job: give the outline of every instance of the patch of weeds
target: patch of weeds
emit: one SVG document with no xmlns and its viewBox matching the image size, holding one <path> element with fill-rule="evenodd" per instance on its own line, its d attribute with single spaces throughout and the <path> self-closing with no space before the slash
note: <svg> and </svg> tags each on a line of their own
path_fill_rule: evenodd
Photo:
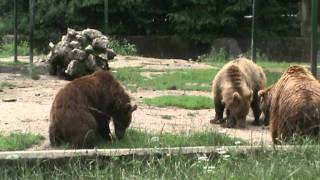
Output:
<svg viewBox="0 0 320 180">
<path fill-rule="evenodd" d="M 12 83 L 8 82 L 1 82 L 0 85 L 0 89 L 6 88 L 4 87 L 12 88 L 16 87 L 16 85 Z"/>
<path fill-rule="evenodd" d="M 164 107 L 171 106 L 183 108 L 188 109 L 198 110 L 199 109 L 210 109 L 214 107 L 213 100 L 207 97 L 203 96 L 158 96 L 160 97 L 151 98 L 147 98 L 143 100 L 144 103 L 150 106 Z"/>
<path fill-rule="evenodd" d="M 115 53 L 123 55 L 137 55 L 137 49 L 135 45 L 130 43 L 125 39 L 109 38 L 108 48 L 114 49 Z"/>
<path fill-rule="evenodd" d="M 40 144 L 43 139 L 44 141 L 44 137 L 40 135 L 36 134 L 28 133 L 14 132 L 7 136 L 0 135 L 0 151 L 9 151 L 20 150 L 24 150 L 32 146 L 33 145 Z"/>
<path fill-rule="evenodd" d="M 175 118 L 175 116 L 171 115 L 161 115 L 162 120 L 163 119 L 170 120 L 173 118 Z"/>
<path fill-rule="evenodd" d="M 6 43 L 0 44 L 0 58 L 13 56 L 14 54 L 14 46 L 13 42 L 8 42 L 10 43 Z M 29 45 L 27 41 L 23 41 L 18 44 L 18 55 L 23 56 L 29 55 Z"/>
<path fill-rule="evenodd" d="M 196 113 L 189 112 L 188 111 L 187 116 L 191 117 L 195 117 L 196 115 Z"/>
<path fill-rule="evenodd" d="M 150 133 L 145 131 L 133 129 L 128 129 L 125 136 L 122 140 L 115 140 L 111 142 L 100 141 L 98 147 L 101 148 L 135 148 L 170 147 L 178 147 L 201 146 L 210 146 L 235 145 L 235 141 L 241 141 L 243 145 L 247 143 L 240 139 L 236 138 L 232 138 L 224 134 L 213 132 L 206 131 L 202 132 L 186 133 L 175 134 L 167 133 Z"/>
</svg>

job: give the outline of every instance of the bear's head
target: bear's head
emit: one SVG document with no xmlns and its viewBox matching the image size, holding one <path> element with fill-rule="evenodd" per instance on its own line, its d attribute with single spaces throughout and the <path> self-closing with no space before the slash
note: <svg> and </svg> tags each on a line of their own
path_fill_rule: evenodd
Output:
<svg viewBox="0 0 320 180">
<path fill-rule="evenodd" d="M 264 122 L 264 125 L 268 125 L 270 120 L 271 102 L 272 97 L 271 94 L 271 87 L 268 88 L 263 90 L 260 90 L 258 93 L 258 95 L 260 99 L 260 104 L 261 114 L 259 120 L 260 122 Z"/>
<path fill-rule="evenodd" d="M 253 96 L 253 91 L 251 90 L 246 90 L 248 91 L 244 91 L 240 94 L 239 92 L 233 92 L 231 98 L 228 103 L 226 101 L 225 103 L 227 111 L 228 109 L 229 115 L 228 120 L 226 120 L 232 122 L 230 123 L 236 125 L 239 127 L 245 127 L 245 123 L 246 117 L 249 111 Z"/>
<path fill-rule="evenodd" d="M 114 118 L 115 133 L 118 139 L 120 139 L 124 137 L 126 129 L 128 128 L 131 123 L 132 117 L 132 113 L 137 109 L 137 105 L 132 105 L 129 103 L 128 103 L 123 107 L 118 109 L 118 111 L 116 115 L 114 115 L 113 120 Z"/>
</svg>

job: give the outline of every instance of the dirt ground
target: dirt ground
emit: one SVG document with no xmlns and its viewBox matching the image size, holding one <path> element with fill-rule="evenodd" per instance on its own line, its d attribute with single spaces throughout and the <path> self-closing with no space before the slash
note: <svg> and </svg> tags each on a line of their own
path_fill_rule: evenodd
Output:
<svg viewBox="0 0 320 180">
<path fill-rule="evenodd" d="M 49 115 L 51 105 L 55 95 L 68 81 L 60 80 L 55 77 L 45 75 L 41 75 L 39 80 L 33 80 L 23 75 L 18 71 L 9 73 L 0 68 L 0 82 L 8 82 L 16 86 L 13 88 L 5 88 L 0 91 L 0 134 L 7 134 L 13 131 L 17 131 L 39 133 L 45 137 L 45 141 L 39 146 L 31 148 L 33 150 L 46 149 L 50 149 L 48 137 Z M 150 132 L 170 132 L 175 133 L 184 132 L 207 131 L 225 133 L 233 137 L 240 137 L 254 144 L 267 144 L 271 143 L 271 139 L 269 131 L 262 127 L 255 127 L 250 124 L 253 119 L 251 112 L 247 118 L 247 129 L 233 129 L 223 128 L 218 125 L 213 125 L 208 122 L 214 117 L 214 109 L 198 110 L 189 110 L 172 107 L 162 108 L 146 106 L 141 103 L 143 98 L 148 98 L 163 95 L 201 95 L 211 97 L 211 92 L 185 91 L 171 90 L 169 91 L 146 91 L 130 92 L 130 94 L 139 107 L 134 113 L 131 127 L 141 129 Z M 149 69 L 195 69 L 214 68 L 206 64 L 175 59 L 159 59 L 127 56 L 118 56 L 109 64 L 111 68 L 128 67 L 133 67 L 137 66 Z M 173 119 L 164 119 L 162 115 L 171 115 Z M 17 100 L 14 102 L 3 102 L 3 100 L 7 100 L 12 98 Z M 19 57 L 23 61 L 28 59 L 24 57 Z M 12 59 L 0 59 L 3 61 Z"/>
</svg>

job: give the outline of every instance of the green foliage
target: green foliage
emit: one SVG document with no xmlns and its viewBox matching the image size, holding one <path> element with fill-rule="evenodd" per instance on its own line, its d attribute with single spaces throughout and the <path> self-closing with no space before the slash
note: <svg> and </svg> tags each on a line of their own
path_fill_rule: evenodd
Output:
<svg viewBox="0 0 320 180">
<path fill-rule="evenodd" d="M 36 134 L 16 132 L 11 134 L 7 136 L 0 135 L 0 151 L 9 151 L 20 150 L 24 150 L 32 146 L 33 145 L 40 144 L 44 137 L 37 134 Z"/>
<path fill-rule="evenodd" d="M 99 143 L 98 147 L 101 148 L 142 148 L 165 147 L 181 147 L 204 146 L 214 146 L 231 145 L 235 145 L 235 141 L 240 141 L 242 145 L 247 143 L 240 139 L 236 138 L 232 138 L 220 133 L 206 131 L 202 132 L 184 133 L 175 134 L 169 133 L 149 133 L 144 131 L 132 129 L 128 129 L 125 138 L 120 141 L 116 140 L 109 143 L 105 143 L 105 141 Z"/>
<path fill-rule="evenodd" d="M 116 54 L 125 55 L 137 55 L 137 49 L 135 45 L 130 43 L 125 39 L 121 40 L 113 39 L 115 38 L 110 38 L 109 41 L 108 47 L 112 49 L 113 49 Z"/>
<path fill-rule="evenodd" d="M 130 90 L 136 90 L 137 88 L 151 90 L 168 90 L 173 89 L 184 90 L 188 90 L 211 91 L 211 82 L 213 78 L 218 71 L 217 69 L 199 69 L 177 70 L 169 71 L 162 75 L 157 75 L 150 79 L 143 77 L 140 73 L 144 71 L 139 68 L 119 68 L 115 74 L 118 79 L 127 86 Z"/>
<path fill-rule="evenodd" d="M 202 109 L 209 109 L 213 108 L 213 100 L 207 97 L 203 96 L 172 96 L 169 95 L 165 96 L 161 96 L 153 98 L 147 98 L 143 100 L 145 104 L 149 105 L 150 106 L 164 107 L 171 106 L 180 107 L 180 108 L 197 110 Z"/>
<path fill-rule="evenodd" d="M 13 88 L 15 87 L 15 84 L 8 82 L 0 82 L 0 89 L 3 89 L 4 87 Z"/>
<path fill-rule="evenodd" d="M 318 179 L 320 174 L 319 169 L 319 163 L 320 149 L 318 146 L 312 147 L 301 146 L 303 147 L 296 147 L 291 150 L 275 150 L 271 151 L 263 149 L 255 151 L 251 150 L 242 153 L 228 152 L 217 154 L 201 154 L 179 155 L 175 156 L 169 155 L 135 156 L 131 157 L 114 157 L 106 160 L 100 159 L 81 160 L 80 158 L 73 158 L 62 163 L 47 160 L 31 162 L 27 161 L 1 161 L 0 166 L 1 170 L 0 175 L 3 179 L 43 179 L 44 176 L 47 179 L 73 179 L 76 177 L 80 179 L 239 179 Z"/>
<path fill-rule="evenodd" d="M 13 42 L 9 42 L 11 43 L 4 43 L 0 44 L 0 58 L 9 57 L 14 55 L 14 46 Z M 18 55 L 22 56 L 26 56 L 29 55 L 29 45 L 27 41 L 23 41 L 19 43 L 17 49 L 18 47 Z"/>
<path fill-rule="evenodd" d="M 107 32 L 108 35 L 118 35 L 122 36 L 133 35 L 145 35 L 152 36 L 175 35 L 184 37 L 195 42 L 210 43 L 215 37 L 250 37 L 251 20 L 243 17 L 251 14 L 251 0 L 243 0 L 239 1 L 231 0 L 204 0 L 200 1 L 194 0 L 164 0 L 160 1 L 146 0 L 109 0 L 109 22 Z M 78 29 L 83 29 L 89 27 L 104 31 L 104 0 L 76 0 L 70 1 L 52 0 L 50 1 L 37 1 L 36 5 L 35 30 L 35 36 L 36 42 L 46 48 L 49 41 L 57 42 L 60 36 L 66 32 L 67 27 Z M 258 37 L 298 36 L 300 28 L 299 20 L 296 16 L 299 10 L 298 0 L 272 0 L 268 1 L 260 1 L 258 7 Z M 0 34 L 1 35 L 12 33 L 13 25 L 13 5 L 12 1 L 0 1 Z M 27 35 L 29 30 L 28 25 L 28 1 L 18 0 L 18 5 L 19 23 L 18 32 L 22 35 Z"/>
</svg>

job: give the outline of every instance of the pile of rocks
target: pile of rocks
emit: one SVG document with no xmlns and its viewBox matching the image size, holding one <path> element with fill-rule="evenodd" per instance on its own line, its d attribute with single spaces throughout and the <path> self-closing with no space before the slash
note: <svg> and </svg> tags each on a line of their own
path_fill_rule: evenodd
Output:
<svg viewBox="0 0 320 180">
<path fill-rule="evenodd" d="M 86 29 L 82 31 L 77 31 L 68 27 L 67 34 L 62 36 L 61 41 L 55 45 L 50 41 L 49 46 L 50 52 L 48 53 L 46 62 L 47 62 L 49 66 L 49 73 L 52 75 L 56 75 L 64 77 L 68 79 L 73 79 L 85 75 L 90 74 L 95 71 L 100 69 L 109 70 L 108 61 L 109 60 L 113 59 L 116 55 L 113 50 L 108 48 L 108 37 L 104 35 L 99 31 L 94 29 Z"/>
</svg>

